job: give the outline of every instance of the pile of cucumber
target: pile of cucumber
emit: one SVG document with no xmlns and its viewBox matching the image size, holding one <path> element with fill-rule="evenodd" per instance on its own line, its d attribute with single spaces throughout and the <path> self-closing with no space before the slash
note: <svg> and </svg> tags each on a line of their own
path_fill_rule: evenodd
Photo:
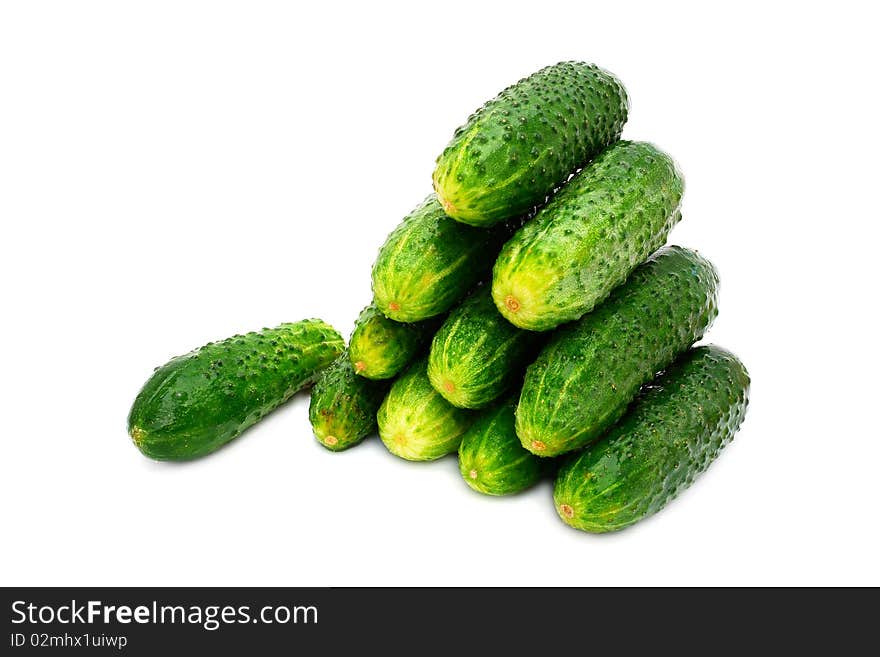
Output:
<svg viewBox="0 0 880 657">
<path fill-rule="evenodd" d="M 298 391 L 314 383 L 308 415 L 316 438 L 330 451 L 346 450 L 376 432 L 392 455 L 424 462 L 457 452 L 463 479 L 472 489 L 490 495 L 514 494 L 549 476 L 555 477 L 554 503 L 561 520 L 578 529 L 597 533 L 622 529 L 659 510 L 706 469 L 739 428 L 748 404 L 749 376 L 734 354 L 715 346 L 696 346 L 717 314 L 718 277 L 711 263 L 691 249 L 663 244 L 679 219 L 684 182 L 674 160 L 650 143 L 619 140 L 630 106 L 625 88 L 613 75 L 591 64 L 564 62 L 541 70 L 502 91 L 469 117 L 437 160 L 432 193 L 401 222 L 382 245 L 372 271 L 373 302 L 361 312 L 347 347 L 339 333 L 321 320 L 304 320 L 210 344 L 159 367 L 137 396 L 129 416 L 129 434 L 143 454 L 159 460 L 184 460 L 207 454 L 231 440 Z"/>
</svg>

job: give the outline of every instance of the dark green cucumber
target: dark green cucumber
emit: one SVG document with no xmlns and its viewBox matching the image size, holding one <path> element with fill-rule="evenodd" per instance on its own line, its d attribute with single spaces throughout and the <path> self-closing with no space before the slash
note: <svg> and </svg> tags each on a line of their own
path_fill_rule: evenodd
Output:
<svg viewBox="0 0 880 657">
<path fill-rule="evenodd" d="M 613 75 L 595 66 L 578 62 L 564 62 L 543 69 L 507 88 L 477 111 L 459 128 L 439 158 L 433 175 L 434 187 L 447 213 L 458 221 L 478 226 L 487 226 L 516 215 L 542 203 L 546 196 L 598 152 L 619 138 L 628 113 L 628 101 L 625 89 Z"/>
<path fill-rule="evenodd" d="M 650 144 L 641 142 L 619 142 L 601 154 L 566 186 L 505 244 L 495 264 L 493 274 L 493 296 L 498 309 L 510 322 L 524 329 L 543 331 L 579 318 L 598 304 L 655 250 L 664 244 L 671 229 L 681 219 L 679 208 L 683 192 L 683 180 L 673 160 Z"/>
<path fill-rule="evenodd" d="M 695 252 L 679 247 L 666 247 L 658 252 L 632 274 L 627 282 L 616 290 L 607 301 L 579 321 L 555 334 L 526 373 L 517 413 L 516 429 L 524 447 L 539 455 L 553 456 L 582 447 L 594 441 L 618 420 L 641 386 L 700 338 L 717 314 L 717 275 L 711 264 Z"/>
<path fill-rule="evenodd" d="M 555 484 L 554 499 L 557 511 L 564 522 L 578 529 L 591 532 L 607 532 L 622 529 L 658 511 L 685 489 L 713 462 L 722 448 L 732 440 L 746 413 L 750 380 L 745 368 L 734 355 L 718 347 L 708 346 L 693 349 L 685 354 L 667 371 L 646 388 L 620 421 L 600 442 L 569 458 L 561 468 Z"/>
<path fill-rule="evenodd" d="M 503 226 L 488 231 L 460 224 L 445 214 L 435 196 L 431 195 L 407 217 L 389 236 L 380 250 L 372 271 L 372 285 L 375 304 L 386 317 L 399 322 L 415 322 L 443 314 L 459 301 L 470 288 L 487 276 L 504 240 L 509 236 L 510 230 Z"/>
<path fill-rule="evenodd" d="M 159 460 L 187 460 L 210 453 L 236 437 L 298 391 L 314 382 L 318 374 L 342 353 L 345 344 L 340 334 L 323 321 L 311 319 L 237 336 L 214 343 L 173 359 L 155 371 L 136 397 L 128 418 L 128 433 L 144 455 Z"/>
<path fill-rule="evenodd" d="M 536 456 L 523 448 L 515 433 L 515 418 L 516 398 L 513 397 L 481 412 L 474 423 L 464 434 L 459 449 L 459 464 L 462 477 L 473 490 L 490 495 L 505 495 L 517 493 L 528 488 L 536 483 L 555 466 L 555 460 Z"/>
<path fill-rule="evenodd" d="M 333 451 L 340 451 L 357 444 L 377 430 L 376 413 L 390 385 L 389 381 L 373 381 L 357 375 L 350 361 L 349 353 L 344 353 L 323 371 L 312 389 L 309 410 L 309 417 L 315 437 L 324 446 Z"/>
<path fill-rule="evenodd" d="M 541 335 L 516 328 L 501 316 L 495 307 L 489 286 L 481 286 L 452 311 L 435 335 L 431 346 L 428 368 L 428 375 L 432 385 L 448 401 L 457 407 L 474 409 L 484 407 L 511 389 L 514 384 L 521 381 L 524 368 L 536 355 Z"/>
<path fill-rule="evenodd" d="M 456 408 L 444 400 L 432 387 L 427 376 L 427 359 L 423 358 L 413 363 L 405 373 L 393 383 L 377 414 L 379 433 L 381 439 L 391 453 L 408 460 L 419 461 L 433 460 L 454 452 L 458 449 L 462 435 L 476 417 L 472 412 Z"/>
<path fill-rule="evenodd" d="M 438 322 L 433 320 L 415 323 L 402 323 L 389 319 L 382 314 L 374 303 L 363 310 L 358 318 L 349 343 L 349 353 L 356 373 L 369 379 L 389 379 L 400 373 L 415 357 L 437 328 Z"/>
</svg>

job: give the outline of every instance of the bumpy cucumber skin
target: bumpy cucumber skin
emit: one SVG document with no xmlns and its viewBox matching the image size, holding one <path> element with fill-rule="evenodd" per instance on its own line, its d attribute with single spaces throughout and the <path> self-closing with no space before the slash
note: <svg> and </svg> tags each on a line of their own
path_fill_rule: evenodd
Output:
<svg viewBox="0 0 880 657">
<path fill-rule="evenodd" d="M 390 385 L 390 381 L 373 381 L 357 375 L 346 351 L 321 373 L 311 392 L 309 418 L 315 437 L 323 446 L 332 451 L 341 451 L 359 443 L 377 430 L 376 413 Z"/>
<path fill-rule="evenodd" d="M 233 337 L 214 343 L 173 359 L 155 371 L 136 397 L 128 418 L 129 434 L 143 454 L 157 460 L 188 460 L 208 454 L 233 439 L 304 387 L 312 384 L 319 373 L 343 352 L 344 341 L 337 331 L 321 320 L 311 319 Z"/>
<path fill-rule="evenodd" d="M 390 379 L 400 373 L 415 357 L 437 328 L 439 321 L 435 319 L 416 323 L 402 323 L 386 318 L 374 303 L 362 310 L 357 320 L 349 342 L 349 354 L 356 373 L 360 376 L 375 380 Z"/>
<path fill-rule="evenodd" d="M 683 179 L 673 160 L 650 143 L 621 141 L 605 150 L 567 185 L 504 245 L 493 269 L 493 297 L 500 312 L 517 327 L 537 331 L 545 331 L 580 317 L 594 308 L 642 262 L 666 241 L 668 234 L 681 217 L 679 209 L 684 188 Z"/>
<path fill-rule="evenodd" d="M 712 265 L 695 252 L 675 246 L 662 249 L 634 271 L 627 282 L 616 290 L 606 302 L 576 323 L 556 332 L 527 371 L 516 415 L 516 430 L 525 448 L 539 455 L 554 456 L 582 447 L 594 441 L 619 419 L 642 385 L 700 338 L 717 315 L 717 275 Z"/>
<path fill-rule="evenodd" d="M 477 226 L 488 226 L 523 212 L 542 203 L 546 196 L 598 152 L 618 139 L 628 115 L 628 98 L 623 85 L 611 74 L 595 66 L 578 62 L 564 62 L 545 68 L 507 88 L 469 117 L 467 123 L 457 129 L 452 139 L 438 159 L 433 178 L 435 191 L 447 213 L 458 221 Z"/>
<path fill-rule="evenodd" d="M 744 419 L 747 407 L 750 381 L 746 369 L 734 355 L 716 346 L 697 347 L 686 353 L 670 369 L 644 390 L 622 419 L 600 442 L 569 458 L 561 468 L 554 487 L 554 500 L 557 511 L 564 522 L 584 532 L 605 532 L 620 530 L 658 511 L 685 489 L 714 461 L 721 449 L 731 441 Z"/>
<path fill-rule="evenodd" d="M 429 358 L 428 375 L 432 385 L 446 400 L 457 407 L 474 409 L 483 408 L 511 389 L 514 384 L 521 381 L 524 368 L 536 355 L 539 344 L 543 339 L 543 335 L 518 329 L 501 316 L 495 307 L 489 286 L 481 286 L 452 311 L 433 338 Z"/>
<path fill-rule="evenodd" d="M 427 376 L 427 359 L 423 358 L 414 363 L 393 383 L 378 412 L 377 417 L 380 438 L 392 454 L 411 461 L 431 461 L 458 450 L 462 435 L 475 419 L 475 413 L 457 408 L 447 402 L 431 386 Z"/>
<path fill-rule="evenodd" d="M 416 322 L 443 314 L 462 298 L 467 291 L 488 274 L 502 244 L 511 231 L 504 226 L 484 230 L 460 224 L 445 214 L 433 193 L 408 216 L 389 236 L 381 248 L 372 270 L 372 285 L 375 306 L 387 317 L 398 322 Z"/>
<path fill-rule="evenodd" d="M 484 494 L 497 496 L 515 494 L 532 486 L 555 467 L 555 460 L 538 457 L 523 448 L 515 433 L 515 420 L 516 396 L 481 411 L 474 423 L 464 434 L 459 449 L 459 467 L 465 482 L 474 490 Z"/>
</svg>

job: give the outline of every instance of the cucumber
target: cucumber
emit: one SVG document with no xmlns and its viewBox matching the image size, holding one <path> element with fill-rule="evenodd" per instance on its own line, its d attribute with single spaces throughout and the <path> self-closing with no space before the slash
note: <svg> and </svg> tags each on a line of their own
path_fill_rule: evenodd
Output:
<svg viewBox="0 0 880 657">
<path fill-rule="evenodd" d="M 376 413 L 390 385 L 389 381 L 373 381 L 357 375 L 346 351 L 322 372 L 311 392 L 309 418 L 315 437 L 326 448 L 333 451 L 341 451 L 357 444 L 377 429 Z"/>
<path fill-rule="evenodd" d="M 618 420 L 641 386 L 701 337 L 717 314 L 717 275 L 711 264 L 695 252 L 679 247 L 665 247 L 634 272 L 626 283 L 615 291 L 605 303 L 576 323 L 557 332 L 526 372 L 516 418 L 516 430 L 525 448 L 539 455 L 553 456 L 587 445 L 595 440 Z"/>
<path fill-rule="evenodd" d="M 434 187 L 446 212 L 458 221 L 477 226 L 488 226 L 523 212 L 540 203 L 573 172 L 601 150 L 619 138 L 628 113 L 628 99 L 624 87 L 613 75 L 595 66 L 578 62 L 564 62 L 543 69 L 507 88 L 477 111 L 459 128 L 439 158 L 433 175 Z"/>
<path fill-rule="evenodd" d="M 344 341 L 337 331 L 321 320 L 311 319 L 233 337 L 214 343 L 173 359 L 155 371 L 136 397 L 128 418 L 129 435 L 144 455 L 157 460 L 187 460 L 208 454 L 233 439 L 300 390 L 314 382 L 318 374 L 343 352 Z"/>
<path fill-rule="evenodd" d="M 517 493 L 530 487 L 536 483 L 555 466 L 555 460 L 535 456 L 522 447 L 515 433 L 515 418 L 516 398 L 512 397 L 481 412 L 475 422 L 464 434 L 459 449 L 459 468 L 465 481 L 473 490 L 490 495 L 505 495 Z"/>
<path fill-rule="evenodd" d="M 722 448 L 732 440 L 746 413 L 750 381 L 746 369 L 734 355 L 716 346 L 704 346 L 689 351 L 651 385 L 647 386 L 622 419 L 600 442 L 568 458 L 558 473 L 554 489 L 555 506 L 562 520 L 571 526 L 588 532 L 607 532 L 622 529 L 658 511 L 685 489 L 713 462 Z"/>
<path fill-rule="evenodd" d="M 363 377 L 376 380 L 393 378 L 407 366 L 430 338 L 439 323 L 435 320 L 415 323 L 402 323 L 389 319 L 383 315 L 375 305 L 372 304 L 363 310 L 357 320 L 349 342 L 349 354 L 356 373 Z"/>
<path fill-rule="evenodd" d="M 502 244 L 512 231 L 503 226 L 490 230 L 483 230 L 460 224 L 445 214 L 435 196 L 431 195 L 409 215 L 389 236 L 381 248 L 372 270 L 372 287 L 376 306 L 386 317 L 399 322 L 416 322 L 443 314 L 459 301 L 480 279 L 486 278 Z"/>
<path fill-rule="evenodd" d="M 458 449 L 462 435 L 476 417 L 472 412 L 459 409 L 449 404 L 431 386 L 427 376 L 427 358 L 422 358 L 411 365 L 405 373 L 393 383 L 378 412 L 377 417 L 380 438 L 392 454 L 411 461 L 430 461 L 454 452 Z"/>
<path fill-rule="evenodd" d="M 524 368 L 535 357 L 542 335 L 517 329 L 500 315 L 495 307 L 489 286 L 481 286 L 452 311 L 433 338 L 429 358 L 428 375 L 432 385 L 446 400 L 457 407 L 474 409 L 484 407 L 511 389 L 514 384 L 521 381 Z"/>
<path fill-rule="evenodd" d="M 681 175 L 672 159 L 650 144 L 641 142 L 619 142 L 601 154 L 566 186 L 505 244 L 495 264 L 493 274 L 493 297 L 500 312 L 517 327 L 537 331 L 544 331 L 579 318 L 598 304 L 655 250 L 665 243 L 669 232 L 681 217 L 679 209 L 684 187 Z"/>
</svg>

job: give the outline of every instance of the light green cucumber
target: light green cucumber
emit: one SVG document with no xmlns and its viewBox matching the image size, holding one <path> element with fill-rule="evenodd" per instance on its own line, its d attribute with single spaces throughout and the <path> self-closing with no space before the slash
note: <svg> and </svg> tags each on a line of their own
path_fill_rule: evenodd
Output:
<svg viewBox="0 0 880 657">
<path fill-rule="evenodd" d="M 509 87 L 470 116 L 466 124 L 457 129 L 452 139 L 439 158 L 433 175 L 434 187 L 447 213 L 458 221 L 477 226 L 488 226 L 521 213 L 541 203 L 577 169 L 585 165 L 594 155 L 619 138 L 628 113 L 628 99 L 623 85 L 611 74 L 593 65 L 577 62 L 563 62 L 545 68 Z"/>
<path fill-rule="evenodd" d="M 544 339 L 543 335 L 518 329 L 499 314 L 492 299 L 490 286 L 480 286 L 452 311 L 433 338 L 429 357 L 428 376 L 433 386 L 448 401 L 457 407 L 474 409 L 485 407 L 508 391 L 517 383 L 521 382 L 525 367 L 537 354 L 537 350 Z"/>
<path fill-rule="evenodd" d="M 349 355 L 356 372 L 360 376 L 375 380 L 392 378 L 401 372 L 413 359 L 430 339 L 439 324 L 439 319 L 431 320 L 415 323 L 403 323 L 392 320 L 384 316 L 375 305 L 371 304 L 362 311 L 356 322 L 349 344 Z"/>
<path fill-rule="evenodd" d="M 473 490 L 489 495 L 506 495 L 518 493 L 534 485 L 544 476 L 553 470 L 556 464 L 554 459 L 541 458 L 524 449 L 515 433 L 515 419 L 516 397 L 512 397 L 480 412 L 474 424 L 464 433 L 459 450 L 459 464 L 462 477 Z"/>
<path fill-rule="evenodd" d="M 380 438 L 392 454 L 411 461 L 427 461 L 437 459 L 458 449 L 462 435 L 476 417 L 472 412 L 454 407 L 433 389 L 427 377 L 427 360 L 423 358 L 415 362 L 393 383 L 378 412 L 377 417 Z"/>
<path fill-rule="evenodd" d="M 386 317 L 399 322 L 416 322 L 443 314 L 455 305 L 478 281 L 487 278 L 501 246 L 518 224 L 502 225 L 489 230 L 478 229 L 458 223 L 444 213 L 433 193 L 408 216 L 389 236 L 380 250 L 372 270 L 372 285 L 375 305 Z"/>
<path fill-rule="evenodd" d="M 513 324 L 523 329 L 545 331 L 581 317 L 598 304 L 655 250 L 664 244 L 671 229 L 681 218 L 679 209 L 684 187 L 681 175 L 672 159 L 651 144 L 640 142 L 619 142 L 602 152 L 593 162 L 577 175 L 504 245 L 494 266 L 492 292 L 498 310 Z"/>
</svg>

